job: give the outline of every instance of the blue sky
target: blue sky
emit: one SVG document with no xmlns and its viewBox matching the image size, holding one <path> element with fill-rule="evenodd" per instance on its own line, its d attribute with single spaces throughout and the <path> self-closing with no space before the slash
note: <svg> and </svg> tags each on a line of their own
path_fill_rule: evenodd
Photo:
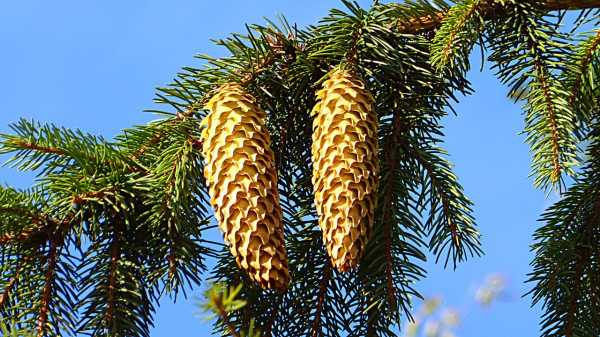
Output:
<svg viewBox="0 0 600 337">
<path fill-rule="evenodd" d="M 153 115 L 141 111 L 151 107 L 155 87 L 169 82 L 180 67 L 198 63 L 191 57 L 199 52 L 219 56 L 224 52 L 212 45 L 209 39 L 224 37 L 229 33 L 244 30 L 244 23 L 263 23 L 262 18 L 284 13 L 290 21 L 303 25 L 313 23 L 331 7 L 341 7 L 338 1 L 243 0 L 201 1 L 45 1 L 0 1 L 0 132 L 7 132 L 9 123 L 25 117 L 76 128 L 110 138 L 124 128 L 151 120 Z M 455 105 L 459 115 L 446 118 L 446 146 L 467 193 L 475 203 L 475 214 L 482 233 L 485 256 L 460 265 L 456 271 L 446 270 L 441 266 L 428 262 L 429 277 L 418 285 L 425 295 L 442 295 L 447 305 L 455 307 L 464 314 L 463 323 L 455 332 L 459 337 L 538 336 L 539 308 L 530 309 L 530 298 L 520 298 L 531 286 L 522 284 L 529 270 L 531 234 L 537 226 L 536 219 L 549 202 L 541 192 L 535 190 L 529 177 L 529 154 L 520 131 L 524 125 L 520 109 L 505 98 L 506 91 L 488 70 L 482 74 L 475 70 L 470 77 L 478 92 Z M 210 336 L 210 325 L 195 316 L 195 298 L 202 293 L 197 289 L 190 297 L 175 304 L 164 301 L 157 312 L 153 336 Z M 490 273 L 502 273 L 510 281 L 507 295 L 488 310 L 473 304 L 473 294 Z M 28 186 L 33 177 L 0 167 L 0 182 L 22 187 Z M 365 6 L 371 1 L 359 1 Z"/>
</svg>

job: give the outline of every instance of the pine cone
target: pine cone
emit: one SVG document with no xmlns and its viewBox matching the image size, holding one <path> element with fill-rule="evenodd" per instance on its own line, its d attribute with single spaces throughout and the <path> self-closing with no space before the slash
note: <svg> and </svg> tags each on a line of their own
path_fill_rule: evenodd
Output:
<svg viewBox="0 0 600 337">
<path fill-rule="evenodd" d="M 286 252 L 284 244 L 281 206 L 280 208 L 274 154 L 270 147 L 270 137 L 264 122 L 266 113 L 260 109 L 253 98 L 239 84 L 231 83 L 222 86 L 206 105 L 210 112 L 202 123 L 206 126 L 202 133 L 203 145 L 202 151 L 205 159 L 205 167 L 204 174 L 209 186 L 209 193 L 219 225 L 239 266 L 248 272 L 250 278 L 264 288 L 271 288 L 285 291 L 290 279 Z"/>
<path fill-rule="evenodd" d="M 313 172 L 312 180 L 315 193 L 315 203 L 324 240 L 333 265 L 340 271 L 346 271 L 356 266 L 362 256 L 373 225 L 379 169 L 377 128 L 378 120 L 375 112 L 373 99 L 360 79 L 348 71 L 336 70 L 331 73 L 329 79 L 324 82 L 322 89 L 317 92 L 318 101 L 312 112 L 316 116 L 313 122 L 313 142 L 312 146 Z"/>
</svg>

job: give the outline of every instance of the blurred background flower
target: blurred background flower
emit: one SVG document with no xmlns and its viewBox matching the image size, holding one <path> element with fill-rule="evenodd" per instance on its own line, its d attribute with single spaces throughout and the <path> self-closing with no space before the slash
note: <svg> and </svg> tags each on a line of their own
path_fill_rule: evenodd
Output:
<svg viewBox="0 0 600 337">
<path fill-rule="evenodd" d="M 504 276 L 500 274 L 493 274 L 488 277 L 483 285 L 479 287 L 476 293 L 476 298 L 477 302 L 486 307 L 488 307 L 495 301 L 501 298 L 504 294 L 506 287 L 506 280 Z"/>
<path fill-rule="evenodd" d="M 457 308 L 449 304 L 444 303 L 444 298 L 440 295 L 427 297 L 422 301 L 413 315 L 414 320 L 406 323 L 403 332 L 403 337 L 460 337 L 457 331 L 463 324 L 468 324 L 468 314 L 474 310 L 478 310 L 480 307 L 491 308 L 493 304 L 499 300 L 507 298 L 508 284 L 506 277 L 502 274 L 498 273 L 494 273 L 486 277 L 476 288 L 473 298 L 468 298 L 465 307 Z"/>
</svg>

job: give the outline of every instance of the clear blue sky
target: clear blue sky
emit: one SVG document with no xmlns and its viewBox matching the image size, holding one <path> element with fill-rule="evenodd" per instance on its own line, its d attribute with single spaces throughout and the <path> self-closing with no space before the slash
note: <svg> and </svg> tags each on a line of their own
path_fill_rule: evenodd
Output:
<svg viewBox="0 0 600 337">
<path fill-rule="evenodd" d="M 262 18 L 284 13 L 290 21 L 305 25 L 326 14 L 328 8 L 341 5 L 336 1 L 298 0 L 210 1 L 193 0 L 159 1 L 48 1 L 21 0 L 0 2 L 0 132 L 8 131 L 7 125 L 23 116 L 112 137 L 124 128 L 151 120 L 153 116 L 141 110 L 152 107 L 154 88 L 169 82 L 180 67 L 198 63 L 191 57 L 199 52 L 219 56 L 223 51 L 215 48 L 208 39 L 224 37 L 229 33 L 244 30 L 243 23 L 263 23 Z M 482 233 L 485 256 L 460 265 L 456 272 L 428 263 L 429 277 L 418 285 L 426 295 L 443 295 L 446 303 L 466 313 L 465 321 L 455 332 L 460 337 L 526 337 L 538 335 L 539 308 L 530 309 L 530 298 L 520 298 L 530 287 L 523 282 L 529 269 L 531 234 L 537 225 L 536 218 L 549 203 L 541 192 L 534 190 L 528 177 L 530 160 L 527 147 L 519 134 L 523 124 L 520 108 L 505 99 L 506 90 L 487 72 L 472 72 L 471 78 L 478 91 L 475 95 L 464 98 L 456 107 L 460 115 L 446 118 L 447 147 L 467 193 L 475 203 L 475 213 Z M 196 310 L 194 297 L 201 294 L 199 288 L 190 298 L 174 304 L 164 301 L 157 312 L 153 337 L 210 336 L 210 326 L 193 315 Z M 476 288 L 489 273 L 502 272 L 510 281 L 507 297 L 489 309 L 482 309 L 471 303 Z M 26 188 L 33 177 L 0 167 L 0 182 Z"/>
</svg>

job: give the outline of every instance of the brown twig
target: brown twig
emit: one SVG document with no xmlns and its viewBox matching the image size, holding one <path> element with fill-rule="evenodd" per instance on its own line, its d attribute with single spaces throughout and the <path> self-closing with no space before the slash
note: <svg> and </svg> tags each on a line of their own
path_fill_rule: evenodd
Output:
<svg viewBox="0 0 600 337">
<path fill-rule="evenodd" d="M 53 147 L 45 146 L 41 146 L 35 143 L 31 142 L 27 142 L 19 140 L 14 140 L 16 141 L 9 142 L 11 143 L 15 146 L 26 149 L 45 153 L 59 155 L 65 155 L 65 152 L 57 148 Z"/>
<path fill-rule="evenodd" d="M 14 275 L 6 286 L 3 292 L 0 296 L 0 309 L 3 309 L 2 308 L 8 299 L 10 295 L 10 294 L 17 283 L 21 273 L 23 266 L 29 259 L 30 258 L 26 257 L 21 261 L 20 261 L 17 267 Z"/>
<path fill-rule="evenodd" d="M 559 180 L 562 174 L 563 169 L 562 164 L 560 161 L 560 155 L 561 151 L 558 127 L 554 105 L 550 91 L 550 87 L 547 81 L 547 72 L 539 60 L 535 62 L 536 73 L 541 86 L 542 91 L 546 103 L 547 117 L 550 124 L 552 147 L 552 159 L 553 171 L 551 175 L 551 181 L 555 182 Z"/>
<path fill-rule="evenodd" d="M 107 288 L 107 302 L 106 321 L 112 325 L 114 318 L 115 294 L 117 287 L 117 269 L 120 256 L 120 250 L 119 239 L 117 229 L 113 229 L 113 238 L 111 244 L 111 259 L 109 273 L 109 278 Z"/>
<path fill-rule="evenodd" d="M 10 233 L 0 236 L 0 245 L 15 241 L 22 242 L 30 241 L 41 242 L 45 242 L 52 234 L 58 230 L 65 230 L 69 226 L 72 219 L 61 221 L 54 219 L 48 215 L 43 213 L 35 214 L 26 209 L 16 208 L 0 208 L 1 211 L 11 212 L 25 216 L 30 217 L 33 224 L 38 227 L 24 229 L 17 233 Z"/>
<path fill-rule="evenodd" d="M 54 277 L 56 269 L 57 257 L 57 243 L 55 238 L 50 239 L 50 246 L 47 258 L 47 265 L 44 285 L 41 296 L 39 314 L 37 322 L 37 336 L 42 337 L 45 335 L 46 327 L 48 320 L 48 314 L 50 307 L 50 302 L 52 297 Z"/>
<path fill-rule="evenodd" d="M 29 228 L 27 229 L 21 231 L 21 232 L 14 234 L 5 234 L 1 236 L 0 237 L 0 245 L 4 245 L 9 243 L 10 242 L 17 242 L 15 241 L 22 242 L 26 241 L 29 239 L 35 234 L 39 232 L 39 228 Z"/>
<path fill-rule="evenodd" d="M 260 336 L 267 337 L 272 337 L 272 331 L 275 320 L 279 312 L 279 307 L 281 304 L 283 300 L 284 296 L 283 294 L 278 294 L 277 299 L 276 305 L 273 306 L 270 315 L 268 322 L 265 326 L 262 332 L 264 334 Z"/>
<path fill-rule="evenodd" d="M 315 319 L 314 319 L 311 330 L 311 337 L 319 337 L 319 330 L 324 300 L 327 293 L 328 284 L 330 280 L 332 269 L 330 262 L 327 260 L 324 265 L 320 285 L 319 284 L 318 301 L 316 307 Z"/>
<path fill-rule="evenodd" d="M 20 267 L 15 275 L 14 275 L 6 286 L 3 292 L 0 296 L 0 309 L 2 308 L 10 295 L 11 292 L 13 288 L 18 280 L 19 277 Z"/>
<path fill-rule="evenodd" d="M 86 203 L 88 200 L 97 199 L 101 199 L 105 197 L 105 196 L 118 191 L 118 188 L 113 186 L 114 187 L 106 188 L 102 189 L 98 191 L 94 191 L 84 192 L 80 194 L 74 195 L 72 198 L 72 203 L 77 205 L 81 205 Z"/>
<path fill-rule="evenodd" d="M 262 73 L 264 71 L 274 64 L 279 58 L 278 56 L 283 56 L 287 58 L 288 52 L 284 46 L 284 41 L 285 37 L 279 33 L 273 33 L 270 35 L 266 36 L 266 40 L 269 47 L 267 54 L 263 58 L 259 60 L 257 64 L 248 69 L 239 70 L 237 74 L 242 76 L 240 83 L 242 86 L 246 86 Z M 296 58 L 294 49 L 292 57 Z M 289 38 L 294 38 L 294 36 L 289 36 Z"/>
</svg>

